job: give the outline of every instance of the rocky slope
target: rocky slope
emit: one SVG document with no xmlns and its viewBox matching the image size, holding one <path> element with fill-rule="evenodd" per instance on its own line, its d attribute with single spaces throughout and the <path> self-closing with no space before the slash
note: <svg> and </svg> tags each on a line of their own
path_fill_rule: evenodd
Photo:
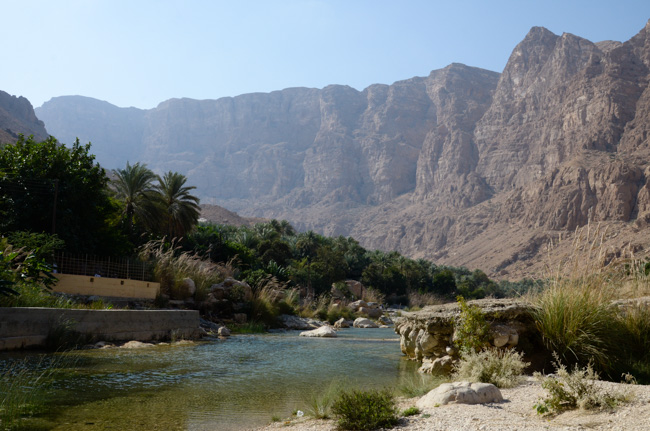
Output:
<svg viewBox="0 0 650 431">
<path fill-rule="evenodd" d="M 0 90 L 0 143 L 14 143 L 20 133 L 26 136 L 33 135 L 39 140 L 44 140 L 49 136 L 44 126 L 44 123 L 37 118 L 31 104 L 26 98 L 13 96 Z"/>
<path fill-rule="evenodd" d="M 173 169 L 187 173 L 206 203 L 217 203 L 242 214 L 289 219 L 300 229 L 312 229 L 331 235 L 353 235 L 367 247 L 399 250 L 411 256 L 431 258 L 440 262 L 481 268 L 492 275 L 522 276 L 541 269 L 546 243 L 592 221 L 612 226 L 606 239 L 614 248 L 630 244 L 638 253 L 650 247 L 643 234 L 650 223 L 649 147 L 650 113 L 650 22 L 637 35 L 625 43 L 609 41 L 595 43 L 570 34 L 557 35 L 537 26 L 515 48 L 502 74 L 457 64 L 390 85 L 372 85 L 361 92 L 345 86 L 330 86 L 323 89 L 292 88 L 267 94 L 251 94 L 216 100 L 172 99 L 149 111 L 127 110 L 85 99 L 55 98 L 36 111 L 54 135 L 65 141 L 73 138 L 68 131 L 81 130 L 92 134 L 81 140 L 94 141 L 97 154 L 118 148 L 119 143 L 130 142 L 131 155 L 159 171 Z"/>
</svg>

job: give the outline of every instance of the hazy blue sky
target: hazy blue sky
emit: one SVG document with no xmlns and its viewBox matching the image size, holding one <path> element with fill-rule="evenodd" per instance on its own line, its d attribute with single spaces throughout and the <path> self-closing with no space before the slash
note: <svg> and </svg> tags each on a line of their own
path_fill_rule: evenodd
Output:
<svg viewBox="0 0 650 431">
<path fill-rule="evenodd" d="M 569 32 L 593 41 L 610 39 L 625 41 L 640 31 L 650 17 L 650 0 L 584 1 L 580 0 L 510 1 L 482 0 L 471 1 L 297 0 L 184 0 L 42 0 L 1 0 L 0 7 L 3 17 L 0 33 L 3 62 L 0 72 L 0 90 L 27 97 L 35 107 L 55 96 L 82 95 L 101 99 L 117 105 L 150 108 L 167 99 L 175 97 L 210 99 L 252 92 L 266 92 L 294 86 L 323 87 L 329 84 L 346 84 L 360 90 L 374 83 L 390 83 L 415 76 L 423 76 L 452 62 L 501 71 L 515 45 L 523 39 L 531 26 L 543 26 L 558 34 Z"/>
</svg>

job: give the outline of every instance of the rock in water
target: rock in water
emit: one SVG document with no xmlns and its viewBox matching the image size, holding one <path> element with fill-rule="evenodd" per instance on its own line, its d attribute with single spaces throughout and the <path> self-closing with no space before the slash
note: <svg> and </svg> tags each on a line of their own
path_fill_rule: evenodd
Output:
<svg viewBox="0 0 650 431">
<path fill-rule="evenodd" d="M 337 337 L 337 333 L 336 333 L 335 329 L 330 326 L 323 326 L 313 330 L 301 332 L 299 336 L 310 337 L 314 337 L 333 338 Z"/>
</svg>

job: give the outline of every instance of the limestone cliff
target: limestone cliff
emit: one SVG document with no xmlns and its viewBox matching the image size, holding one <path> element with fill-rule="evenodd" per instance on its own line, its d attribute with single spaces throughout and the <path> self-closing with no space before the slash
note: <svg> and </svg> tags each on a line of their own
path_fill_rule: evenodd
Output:
<svg viewBox="0 0 650 431">
<path fill-rule="evenodd" d="M 205 203 L 216 203 L 249 216 L 286 218 L 300 229 L 313 229 L 329 235 L 354 235 L 367 247 L 399 250 L 411 256 L 430 258 L 440 262 L 481 268 L 490 274 L 525 275 L 540 269 L 545 244 L 591 221 L 611 225 L 617 234 L 608 238 L 615 248 L 633 243 L 635 251 L 650 250 L 644 234 L 650 224 L 649 136 L 650 128 L 650 23 L 628 42 L 603 41 L 595 43 L 571 34 L 558 35 L 536 26 L 513 51 L 502 74 L 457 64 L 390 85 L 373 85 L 361 91 L 337 84 L 323 89 L 294 88 L 213 100 L 172 99 L 147 112 L 110 107 L 78 99 L 56 98 L 36 110 L 55 136 L 75 130 L 88 131 L 98 153 L 119 148 L 117 141 L 128 142 L 133 155 L 158 171 L 173 169 L 187 174 Z"/>
</svg>

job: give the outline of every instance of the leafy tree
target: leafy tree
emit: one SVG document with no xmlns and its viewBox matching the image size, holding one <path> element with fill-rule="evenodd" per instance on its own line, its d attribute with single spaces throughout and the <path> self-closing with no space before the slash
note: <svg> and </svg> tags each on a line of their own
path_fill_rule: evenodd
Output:
<svg viewBox="0 0 650 431">
<path fill-rule="evenodd" d="M 0 232 L 23 231 L 56 233 L 65 243 L 67 251 L 83 253 L 109 253 L 121 247 L 123 240 L 115 228 L 115 215 L 118 209 L 114 201 L 110 199 L 107 187 L 108 180 L 103 169 L 89 152 L 91 144 L 81 145 L 78 140 L 69 148 L 61 144 L 52 136 L 42 142 L 35 142 L 33 137 L 25 138 L 21 136 L 15 144 L 8 144 L 0 148 Z"/>
<path fill-rule="evenodd" d="M 168 171 L 162 178 L 158 176 L 159 184 L 157 187 L 158 195 L 158 203 L 161 207 L 161 217 L 158 232 L 171 238 L 178 238 L 182 237 L 196 226 L 200 213 L 199 198 L 189 193 L 197 187 L 191 186 L 185 186 L 187 179 L 184 175 L 176 172 Z"/>
</svg>

